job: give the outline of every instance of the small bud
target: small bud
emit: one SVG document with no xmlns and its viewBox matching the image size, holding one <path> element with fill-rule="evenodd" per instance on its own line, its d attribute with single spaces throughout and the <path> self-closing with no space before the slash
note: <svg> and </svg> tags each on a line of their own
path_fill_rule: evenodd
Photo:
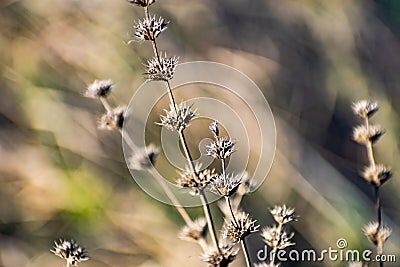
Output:
<svg viewBox="0 0 400 267">
<path fill-rule="evenodd" d="M 55 241 L 54 244 L 55 244 L 53 250 L 51 250 L 55 255 L 66 260 L 68 266 L 70 265 L 77 266 L 78 263 L 89 259 L 84 248 L 79 245 L 72 240 L 70 241 L 60 239 L 59 242 Z"/>
<path fill-rule="evenodd" d="M 169 22 L 164 19 L 165 18 L 159 17 L 157 20 L 154 15 L 153 17 L 148 19 L 146 18 L 138 22 L 138 24 L 134 27 L 136 31 L 134 35 L 138 40 L 142 41 L 146 40 L 155 41 L 156 39 L 159 35 L 160 34 L 167 29 L 167 26 Z"/>
<path fill-rule="evenodd" d="M 352 106 L 354 113 L 362 118 L 367 119 L 377 112 L 379 108 L 378 107 L 377 102 L 364 100 L 362 100 L 353 104 Z"/>
<path fill-rule="evenodd" d="M 149 81 L 150 80 L 156 81 L 159 80 L 167 81 L 172 79 L 174 75 L 176 66 L 178 63 L 178 58 L 174 57 L 169 57 L 168 58 L 166 54 L 164 56 L 159 58 L 155 57 L 147 61 L 146 69 L 146 73 L 145 73 L 148 77 Z"/>
<path fill-rule="evenodd" d="M 379 164 L 375 166 L 370 166 L 364 169 L 362 175 L 365 180 L 371 184 L 378 187 L 382 185 L 390 179 L 392 175 L 391 171 L 383 165 Z"/>
<path fill-rule="evenodd" d="M 151 5 L 157 1 L 155 0 L 128 0 L 128 2 L 134 5 L 142 7 L 147 7 Z"/>
<path fill-rule="evenodd" d="M 215 137 L 218 137 L 219 135 L 218 121 L 215 121 L 211 123 L 209 127 L 210 131 L 214 134 Z"/>
<path fill-rule="evenodd" d="M 128 166 L 130 169 L 139 170 L 144 170 L 149 169 L 152 167 L 159 152 L 159 150 L 155 145 L 151 144 L 147 146 L 134 151 L 133 155 L 128 159 Z"/>
<path fill-rule="evenodd" d="M 244 238 L 252 233 L 257 232 L 260 226 L 256 224 L 256 220 L 253 220 L 248 213 L 242 212 L 240 212 L 236 217 L 236 223 L 233 219 L 225 224 L 223 233 L 225 238 L 229 238 L 233 243 L 237 243 L 244 239 Z"/>
<path fill-rule="evenodd" d="M 98 123 L 98 128 L 102 130 L 118 130 L 122 129 L 125 118 L 124 114 L 126 110 L 126 106 L 115 107 L 111 112 L 108 112 L 102 115 Z"/>
<path fill-rule="evenodd" d="M 107 97 L 114 88 L 113 82 L 110 80 L 95 80 L 93 83 L 88 86 L 84 95 L 89 98 L 94 98 Z"/>
<path fill-rule="evenodd" d="M 196 115 L 195 110 L 193 112 L 192 107 L 192 105 L 188 106 L 187 107 L 185 103 L 181 103 L 181 104 L 175 106 L 171 104 L 170 106 L 170 110 L 165 110 L 166 114 L 167 115 L 161 115 L 161 123 L 157 123 L 163 126 L 172 131 L 176 131 L 178 132 L 183 130 L 188 126 L 190 122 Z"/>
<path fill-rule="evenodd" d="M 370 142 L 374 143 L 379 140 L 379 138 L 386 132 L 378 125 L 369 125 L 371 126 L 367 127 L 364 125 L 360 125 L 356 127 L 355 126 L 353 133 L 353 139 L 360 144 L 365 145 L 366 145 Z"/>
<path fill-rule="evenodd" d="M 223 174 L 216 176 L 210 185 L 210 191 L 218 195 L 227 197 L 232 195 L 237 191 L 240 184 L 241 184 L 242 178 L 241 176 L 235 176 L 232 174 Z"/>
</svg>

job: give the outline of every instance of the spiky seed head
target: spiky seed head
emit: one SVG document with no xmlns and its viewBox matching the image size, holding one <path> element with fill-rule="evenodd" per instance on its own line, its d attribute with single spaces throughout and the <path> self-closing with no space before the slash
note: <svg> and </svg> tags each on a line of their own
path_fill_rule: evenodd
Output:
<svg viewBox="0 0 400 267">
<path fill-rule="evenodd" d="M 240 184 L 241 184 L 242 176 L 236 175 L 236 176 L 232 173 L 230 174 L 222 174 L 217 176 L 211 181 L 210 186 L 210 191 L 218 195 L 227 197 L 232 195 L 237 191 Z"/>
<path fill-rule="evenodd" d="M 292 221 L 297 221 L 297 216 L 295 213 L 295 209 L 293 208 L 286 207 L 285 203 L 284 205 L 280 206 L 275 206 L 274 209 L 270 210 L 270 213 L 273 215 L 274 219 L 277 223 L 284 224 L 288 223 Z"/>
<path fill-rule="evenodd" d="M 288 233 L 284 230 L 280 231 L 278 226 L 274 225 L 275 226 L 264 228 L 261 235 L 262 236 L 264 241 L 268 246 L 279 249 L 283 249 L 296 244 L 290 240 L 294 237 L 294 233 Z"/>
<path fill-rule="evenodd" d="M 381 225 L 380 227 L 378 222 L 369 222 L 363 229 L 364 233 L 373 244 L 382 247 L 390 236 L 392 232 L 392 231 L 389 227 Z"/>
<path fill-rule="evenodd" d="M 365 145 L 366 145 L 370 142 L 374 143 L 379 140 L 379 138 L 386 132 L 378 125 L 370 125 L 368 128 L 364 125 L 360 125 L 356 127 L 355 126 L 353 133 L 353 139 L 360 144 Z"/>
<path fill-rule="evenodd" d="M 377 222 L 371 222 L 366 225 L 365 225 L 363 229 L 364 235 L 368 237 L 368 238 L 372 243 L 376 245 L 377 243 L 377 236 L 379 227 L 379 223 Z"/>
<path fill-rule="evenodd" d="M 213 134 L 216 139 L 219 135 L 219 130 L 218 123 L 219 125 L 218 121 L 215 121 L 211 123 L 209 127 L 210 130 Z"/>
<path fill-rule="evenodd" d="M 176 67 L 179 61 L 177 57 L 169 57 L 165 54 L 159 58 L 155 57 L 147 61 L 145 74 L 147 75 L 149 80 L 154 80 L 152 81 L 160 80 L 167 81 L 172 79 L 174 75 Z"/>
<path fill-rule="evenodd" d="M 391 171 L 383 165 L 382 164 L 378 164 L 378 165 L 366 167 L 362 173 L 362 177 L 368 182 L 372 185 L 376 186 L 378 187 L 382 185 L 390 179 L 392 175 Z"/>
<path fill-rule="evenodd" d="M 125 116 L 126 106 L 120 106 L 115 108 L 110 112 L 105 113 L 101 116 L 98 122 L 98 128 L 102 130 L 118 130 L 122 129 L 125 118 Z"/>
<path fill-rule="evenodd" d="M 382 248 L 385 243 L 386 243 L 387 239 L 391 236 L 392 232 L 391 228 L 390 228 L 386 226 L 381 226 L 378 231 L 377 239 L 378 243 Z"/>
<path fill-rule="evenodd" d="M 55 241 L 53 249 L 50 251 L 53 253 L 57 256 L 66 260 L 69 265 L 77 266 L 79 262 L 85 261 L 89 259 L 86 252 L 84 248 L 79 245 L 72 240 L 69 241 L 67 240 L 60 239 L 59 241 Z"/>
<path fill-rule="evenodd" d="M 136 31 L 134 35 L 138 40 L 142 41 L 146 40 L 155 41 L 156 39 L 159 35 L 160 34 L 167 29 L 167 26 L 169 22 L 164 19 L 165 18 L 159 17 L 157 20 L 155 16 L 154 16 L 150 18 L 146 18 L 142 20 L 139 20 L 138 24 L 134 27 Z"/>
<path fill-rule="evenodd" d="M 180 239 L 193 242 L 196 242 L 201 239 L 205 239 L 207 234 L 208 227 L 207 226 L 207 222 L 205 218 L 201 217 L 202 218 L 199 218 L 194 221 L 189 225 L 184 226 L 178 236 Z"/>
<path fill-rule="evenodd" d="M 182 187 L 183 188 L 187 188 L 190 190 L 190 194 L 195 195 L 199 195 L 205 188 L 217 175 L 215 172 L 215 169 L 207 169 L 201 170 L 201 164 L 198 164 L 194 167 L 196 168 L 196 172 L 194 172 L 188 168 L 183 172 L 181 174 L 177 181 L 178 186 Z"/>
<path fill-rule="evenodd" d="M 156 158 L 159 152 L 159 150 L 154 144 L 150 144 L 150 145 L 138 149 L 138 150 L 134 151 L 132 156 L 128 159 L 128 166 L 130 169 L 139 170 L 143 170 L 150 169 L 154 164 Z"/>
<path fill-rule="evenodd" d="M 221 138 L 216 138 L 216 140 L 211 143 L 212 144 L 207 145 L 207 155 L 213 157 L 217 159 L 225 159 L 232 155 L 236 150 L 235 147 L 236 141 L 234 141 L 225 137 Z"/>
<path fill-rule="evenodd" d="M 224 227 L 224 233 L 223 231 L 224 238 L 229 238 L 233 243 L 237 243 L 244 239 L 244 238 L 252 233 L 257 232 L 260 226 L 256 224 L 256 220 L 253 220 L 248 213 L 244 212 L 241 212 L 237 214 L 236 219 L 236 223 L 235 220 L 226 221 Z"/>
<path fill-rule="evenodd" d="M 164 110 L 166 113 L 166 115 L 162 115 L 160 116 L 161 120 L 161 123 L 157 123 L 167 128 L 168 130 L 180 132 L 187 128 L 190 122 L 196 115 L 196 110 L 192 110 L 192 105 L 188 106 L 183 102 L 180 104 L 175 106 L 172 104 L 170 104 L 170 110 Z"/>
<path fill-rule="evenodd" d="M 128 0 L 128 2 L 134 5 L 143 7 L 147 7 L 151 5 L 157 1 L 155 0 Z"/>
<path fill-rule="evenodd" d="M 114 85 L 112 81 L 110 80 L 95 80 L 93 83 L 88 86 L 84 94 L 84 96 L 88 97 L 89 98 L 94 98 L 107 97 L 114 88 Z"/>
<path fill-rule="evenodd" d="M 250 193 L 255 189 L 256 185 L 252 180 L 248 172 L 247 171 L 243 174 L 242 179 L 242 181 L 238 189 L 237 193 L 242 196 Z"/>
<path fill-rule="evenodd" d="M 362 100 L 352 104 L 352 106 L 354 113 L 362 118 L 367 119 L 377 112 L 379 108 L 377 102 L 374 101 Z"/>
<path fill-rule="evenodd" d="M 220 252 L 213 247 L 209 247 L 200 257 L 204 262 L 208 263 L 208 267 L 228 267 L 230 263 L 234 261 L 235 260 L 239 250 L 234 248 L 234 246 L 229 244 L 229 243 L 224 244 L 222 241 L 220 247 Z"/>
</svg>

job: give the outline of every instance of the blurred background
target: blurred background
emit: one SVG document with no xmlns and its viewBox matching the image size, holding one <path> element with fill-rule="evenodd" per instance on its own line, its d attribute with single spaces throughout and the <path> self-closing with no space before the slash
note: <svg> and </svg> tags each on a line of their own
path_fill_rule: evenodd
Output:
<svg viewBox="0 0 400 267">
<path fill-rule="evenodd" d="M 200 251 L 196 245 L 177 239 L 177 233 L 184 224 L 174 208 L 156 201 L 141 191 L 129 174 L 123 156 L 120 135 L 116 132 L 105 132 L 97 130 L 96 123 L 103 110 L 99 102 L 82 97 L 85 87 L 95 79 L 113 79 L 117 86 L 110 100 L 115 105 L 126 104 L 138 87 L 144 82 L 143 65 L 152 52 L 148 43 L 126 43 L 132 38 L 134 22 L 143 16 L 142 12 L 125 1 L 87 0 L 1 0 L 0 8 L 0 266 L 9 267 L 36 266 L 63 266 L 63 261 L 50 253 L 54 240 L 61 237 L 72 238 L 87 248 L 91 259 L 80 266 L 206 266 L 198 258 Z M 245 73 L 261 88 L 273 111 L 277 129 L 277 148 L 274 163 L 264 184 L 254 193 L 243 200 L 243 206 L 263 227 L 273 223 L 267 207 L 284 203 L 296 209 L 301 219 L 292 225 L 298 249 L 335 249 L 338 238 L 345 238 L 350 249 L 374 249 L 360 229 L 375 217 L 372 190 L 358 174 L 367 163 L 366 150 L 351 140 L 352 127 L 359 123 L 350 107 L 353 102 L 362 99 L 377 99 L 381 109 L 372 119 L 388 130 L 376 147 L 376 160 L 392 167 L 395 176 L 382 188 L 382 202 L 385 222 L 394 230 L 384 253 L 400 255 L 400 153 L 399 149 L 400 127 L 400 2 L 396 0 L 339 0 L 333 1 L 311 0 L 204 1 L 186 0 L 160 0 L 150 9 L 171 21 L 168 30 L 158 38 L 161 49 L 179 56 L 181 61 L 208 60 L 227 64 Z M 257 262 L 256 252 L 264 247 L 261 238 L 256 234 L 249 238 L 253 262 Z M 287 263 L 283 266 L 347 266 L 345 263 L 327 261 L 316 263 Z M 202 212 L 193 207 L 189 212 L 195 217 Z M 240 255 L 234 266 L 245 266 Z M 213 215 L 221 217 L 217 207 L 213 204 Z M 399 263 L 388 263 L 384 266 L 399 266 Z"/>
</svg>

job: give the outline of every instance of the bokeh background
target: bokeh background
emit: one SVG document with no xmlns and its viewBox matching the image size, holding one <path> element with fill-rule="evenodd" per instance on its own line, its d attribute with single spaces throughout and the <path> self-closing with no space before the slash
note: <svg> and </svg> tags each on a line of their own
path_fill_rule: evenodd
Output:
<svg viewBox="0 0 400 267">
<path fill-rule="evenodd" d="M 81 97 L 85 87 L 95 79 L 113 79 L 117 87 L 110 100 L 114 105 L 125 104 L 143 81 L 143 64 L 152 52 L 147 43 L 126 43 L 131 39 L 133 23 L 144 14 L 124 0 L 1 0 L 0 5 L 0 266 L 8 267 L 37 266 L 63 266 L 63 261 L 50 253 L 53 240 L 62 237 L 73 238 L 86 247 L 92 259 L 80 266 L 206 266 L 198 258 L 199 250 L 196 245 L 179 240 L 176 236 L 183 223 L 174 209 L 153 199 L 140 190 L 129 174 L 123 156 L 120 135 L 116 132 L 101 132 L 96 127 L 96 121 L 103 111 L 99 102 Z M 359 171 L 367 162 L 365 150 L 351 140 L 352 127 L 358 123 L 350 107 L 353 101 L 365 98 L 378 99 L 381 109 L 373 119 L 388 131 L 375 148 L 378 161 L 392 166 L 394 178 L 382 188 L 382 201 L 385 221 L 394 231 L 384 252 L 400 256 L 400 153 L 399 149 L 400 127 L 400 2 L 396 0 L 337 0 L 333 1 L 311 0 L 204 1 L 186 0 L 159 0 L 151 10 L 171 20 L 170 28 L 158 38 L 161 48 L 181 57 L 179 61 L 208 60 L 227 64 L 245 73 L 262 89 L 275 116 L 278 142 L 273 166 L 264 184 L 253 194 L 244 198 L 243 205 L 264 227 L 273 223 L 267 207 L 283 203 L 296 208 L 300 218 L 291 229 L 296 232 L 295 240 L 299 249 L 313 248 L 320 251 L 329 247 L 336 248 L 336 239 L 346 238 L 351 249 L 373 249 L 360 229 L 374 217 L 372 190 L 359 176 Z M 287 263 L 283 266 L 347 266 L 343 263 L 326 261 L 321 263 Z M 263 248 L 261 238 L 255 235 L 249 239 L 254 261 L 258 250 Z M 201 210 L 193 208 L 189 211 L 194 216 L 201 214 Z M 241 256 L 234 266 L 245 266 Z M 213 213 L 217 218 L 221 215 L 214 204 Z M 384 266 L 399 266 L 398 261 Z"/>
</svg>

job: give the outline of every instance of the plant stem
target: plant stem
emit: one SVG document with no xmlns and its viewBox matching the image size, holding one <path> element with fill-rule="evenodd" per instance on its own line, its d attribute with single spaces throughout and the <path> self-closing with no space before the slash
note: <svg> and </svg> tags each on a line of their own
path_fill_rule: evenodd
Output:
<svg viewBox="0 0 400 267">
<path fill-rule="evenodd" d="M 107 113 L 111 113 L 113 109 L 112 108 L 110 104 L 108 102 L 106 98 L 102 97 L 99 98 L 99 99 Z"/>
<path fill-rule="evenodd" d="M 67 263 L 66 267 L 70 267 L 70 264 L 68 260 Z"/>
<path fill-rule="evenodd" d="M 204 211 L 208 226 L 211 238 L 217 250 L 220 252 L 218 241 L 214 227 L 209 205 L 206 198 L 205 194 L 201 190 L 200 197 Z M 196 169 L 191 155 L 183 131 L 179 131 L 179 137 L 185 153 L 188 162 L 192 172 L 198 177 L 198 173 Z M 179 115 L 178 110 L 172 91 L 172 89 L 168 80 L 165 81 L 170 101 L 174 108 L 178 117 Z M 155 39 L 152 43 L 153 51 L 160 65 L 161 65 L 161 60 L 158 48 Z M 147 20 L 150 20 L 150 15 L 147 7 L 144 8 Z"/>
<path fill-rule="evenodd" d="M 382 213 L 381 209 L 380 192 L 380 187 L 378 186 L 373 186 L 374 190 L 375 200 L 375 206 L 378 223 L 378 232 L 382 226 Z M 367 153 L 370 165 L 371 165 L 374 169 L 376 165 L 373 148 L 372 141 L 369 141 L 366 146 Z M 378 243 L 376 246 L 378 256 L 379 255 L 383 254 L 383 249 Z M 365 118 L 365 123 L 367 130 L 368 132 L 369 130 L 370 124 L 368 118 L 369 117 Z M 380 267 L 384 267 L 384 263 L 381 261 L 379 261 L 379 265 Z"/>
<path fill-rule="evenodd" d="M 194 172 L 197 177 L 198 175 L 198 171 L 195 166 L 191 155 L 187 144 L 185 136 L 183 132 L 184 131 L 179 131 L 179 136 L 184 152 L 190 168 Z"/>
<path fill-rule="evenodd" d="M 205 216 L 207 221 L 208 227 L 212 241 L 216 249 L 217 249 L 219 253 L 221 253 L 216 234 L 209 205 L 206 197 L 203 191 L 200 192 L 200 197 L 202 204 Z"/>
<path fill-rule="evenodd" d="M 153 177 L 155 177 L 157 181 L 160 185 L 169 199 L 181 216 L 184 221 L 188 225 L 192 224 L 193 222 L 190 217 L 186 211 L 182 206 L 178 200 L 168 186 L 165 180 L 163 179 L 156 173 L 155 174 L 153 170 L 149 170 Z M 138 150 L 138 148 L 134 143 L 129 136 L 130 135 L 123 135 L 123 133 L 121 129 L 120 131 L 119 131 L 123 139 L 125 140 L 132 151 Z"/>
<path fill-rule="evenodd" d="M 273 249 L 272 253 L 272 257 L 270 261 L 270 263 L 275 264 L 276 257 L 277 251 L 278 249 L 276 245 Z M 282 231 L 283 225 L 284 224 L 280 223 L 278 225 L 278 234 L 279 232 L 278 245 L 281 241 Z"/>
<path fill-rule="evenodd" d="M 245 259 L 247 267 L 251 267 L 251 263 L 248 250 L 246 243 L 244 239 L 243 238 L 240 242 L 241 244 Z"/>
<path fill-rule="evenodd" d="M 381 211 L 380 196 L 380 188 L 377 186 L 376 185 L 374 189 L 375 193 L 376 208 L 376 212 L 378 220 L 379 228 L 381 227 L 382 223 L 382 215 Z"/>
<path fill-rule="evenodd" d="M 373 150 L 372 143 L 373 142 L 369 141 L 366 146 L 368 157 L 369 161 L 371 166 L 375 168 L 376 163 L 375 162 L 374 154 Z M 368 131 L 370 126 L 369 124 L 369 120 L 367 117 L 365 120 L 365 124 L 367 128 L 367 132 Z"/>
<path fill-rule="evenodd" d="M 225 198 L 228 209 L 229 208 L 231 215 L 233 221 L 236 227 L 238 227 L 238 224 L 233 211 L 230 199 L 228 196 L 223 197 Z"/>
</svg>

